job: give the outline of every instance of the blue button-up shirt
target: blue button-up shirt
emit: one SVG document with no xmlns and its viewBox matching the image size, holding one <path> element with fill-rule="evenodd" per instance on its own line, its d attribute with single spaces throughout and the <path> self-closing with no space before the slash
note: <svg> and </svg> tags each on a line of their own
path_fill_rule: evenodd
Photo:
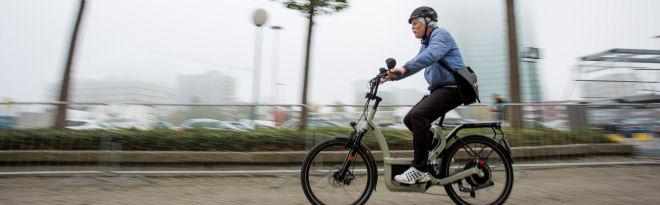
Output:
<svg viewBox="0 0 660 205">
<path fill-rule="evenodd" d="M 407 69 L 408 72 L 398 78 L 401 79 L 419 72 L 424 67 L 424 77 L 429 85 L 428 90 L 432 90 L 443 86 L 455 84 L 454 77 L 444 68 L 442 68 L 438 62 L 441 58 L 444 59 L 451 68 L 455 70 L 464 67 L 464 63 L 458 47 L 452 36 L 445 29 L 437 27 L 433 30 L 428 38 L 428 46 L 422 44 L 419 52 L 416 57 L 406 63 L 403 67 Z"/>
</svg>

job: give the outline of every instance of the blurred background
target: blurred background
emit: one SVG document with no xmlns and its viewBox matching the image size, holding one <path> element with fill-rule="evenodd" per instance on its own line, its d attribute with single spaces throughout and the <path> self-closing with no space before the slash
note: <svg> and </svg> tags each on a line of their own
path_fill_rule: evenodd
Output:
<svg viewBox="0 0 660 205">
<path fill-rule="evenodd" d="M 449 128 L 463 123 L 499 120 L 514 148 L 537 150 L 516 156 L 519 187 L 515 188 L 510 204 L 528 204 L 530 198 L 541 204 L 620 204 L 627 203 L 652 204 L 660 198 L 647 195 L 660 189 L 658 170 L 660 151 L 660 34 L 660 0 L 526 0 L 398 1 L 392 0 L 332 1 L 312 1 L 319 9 L 314 15 L 290 5 L 311 3 L 310 1 L 218 0 L 0 0 L 0 198 L 10 204 L 93 203 L 111 204 L 138 203 L 147 199 L 154 203 L 259 204 L 275 191 L 291 189 L 291 196 L 280 204 L 307 204 L 295 176 L 306 151 L 324 139 L 349 133 L 348 123 L 361 117 L 368 80 L 375 76 L 387 57 L 398 59 L 399 66 L 416 56 L 420 45 L 407 21 L 411 11 L 420 6 L 430 6 L 438 12 L 439 26 L 448 30 L 456 40 L 465 61 L 478 75 L 481 103 L 462 106 L 448 113 L 444 123 Z M 407 111 L 429 91 L 421 73 L 403 80 L 382 85 L 379 95 L 384 99 L 375 118 L 390 141 L 390 149 L 412 151 L 412 135 L 401 122 Z M 569 179 L 535 192 L 523 188 L 548 177 Z M 225 194 L 227 187 L 258 190 L 262 198 Z M 388 198 L 384 188 L 381 203 L 402 203 L 400 197 Z M 380 150 L 371 136 L 365 142 L 373 150 Z M 604 173 L 602 178 L 581 175 L 590 172 Z M 194 187 L 199 185 L 184 192 L 173 187 Z M 267 187 L 253 186 L 261 180 Z M 631 196 L 612 199 L 617 194 Z M 323 8 L 320 2 L 333 3 Z M 34 192 L 45 193 L 36 198 Z"/>
</svg>

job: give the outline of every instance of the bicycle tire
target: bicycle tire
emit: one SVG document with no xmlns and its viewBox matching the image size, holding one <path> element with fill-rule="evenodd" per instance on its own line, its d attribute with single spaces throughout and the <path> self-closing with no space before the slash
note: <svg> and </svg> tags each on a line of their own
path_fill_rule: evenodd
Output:
<svg viewBox="0 0 660 205">
<path fill-rule="evenodd" d="M 474 135 L 470 136 L 467 136 L 455 141 L 446 151 L 442 160 L 442 176 L 449 176 L 452 168 L 452 166 L 457 166 L 452 164 L 459 157 L 455 157 L 459 150 L 464 150 L 469 151 L 465 147 L 472 144 L 481 144 L 491 149 L 490 153 L 495 153 L 500 159 L 504 174 L 503 190 L 496 199 L 491 202 L 487 202 L 483 204 L 493 204 L 497 205 L 502 204 L 507 200 L 511 193 L 513 187 L 514 175 L 511 159 L 507 150 L 490 138 L 483 136 Z M 461 190 L 456 191 L 454 185 L 458 186 L 458 183 L 462 183 L 463 179 L 459 181 L 444 185 L 444 187 L 448 195 L 456 204 L 467 205 L 482 204 L 480 203 L 469 202 L 458 194 Z M 474 186 L 475 183 L 482 182 L 483 179 L 474 175 L 464 179 L 468 184 Z M 464 161 L 468 162 L 462 169 L 458 168 L 457 170 L 465 170 L 472 160 L 474 160 L 475 156 L 470 156 Z M 488 168 L 487 172 L 484 172 L 488 178 L 492 177 L 491 175 L 493 172 Z M 475 193 L 470 193 L 470 197 L 476 196 L 476 192 L 481 191 L 476 189 Z M 484 160 L 482 156 L 477 155 L 480 160 Z M 488 158 L 486 158 L 486 164 L 490 163 Z M 463 164 L 460 161 L 456 164 Z M 470 166 L 476 166 L 474 163 Z M 496 160 L 489 160 L 494 162 Z"/>
<path fill-rule="evenodd" d="M 310 183 L 310 170 L 312 165 L 313 165 L 317 155 L 326 149 L 334 146 L 347 147 L 348 139 L 344 138 L 333 138 L 320 143 L 311 149 L 306 156 L 301 167 L 301 184 L 306 197 L 312 204 L 327 204 L 330 202 L 323 202 L 314 192 Z M 364 144 L 360 144 L 356 151 L 357 156 L 361 157 L 365 163 L 367 180 L 366 181 L 366 185 L 357 199 L 349 204 L 364 204 L 368 200 L 376 185 L 378 176 L 375 162 L 372 156 Z"/>
</svg>

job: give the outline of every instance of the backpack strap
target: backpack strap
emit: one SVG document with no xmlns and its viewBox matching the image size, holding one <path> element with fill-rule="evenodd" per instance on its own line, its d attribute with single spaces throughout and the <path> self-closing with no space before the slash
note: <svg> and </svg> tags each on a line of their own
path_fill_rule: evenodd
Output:
<svg viewBox="0 0 660 205">
<path fill-rule="evenodd" d="M 449 71 L 450 73 L 454 73 L 455 71 L 452 69 L 451 68 L 443 58 L 442 57 L 439 61 L 438 59 L 438 62 L 441 66 L 442 67 Z"/>
<path fill-rule="evenodd" d="M 461 99 L 465 99 L 463 97 L 462 89 L 460 83 L 458 83 L 457 74 L 455 70 L 451 69 L 451 68 L 446 61 L 442 58 L 437 62 L 442 66 L 440 67 L 442 67 L 450 73 L 454 78 L 455 83 L 458 88 L 459 95 Z M 444 121 L 444 118 L 443 119 Z"/>
</svg>

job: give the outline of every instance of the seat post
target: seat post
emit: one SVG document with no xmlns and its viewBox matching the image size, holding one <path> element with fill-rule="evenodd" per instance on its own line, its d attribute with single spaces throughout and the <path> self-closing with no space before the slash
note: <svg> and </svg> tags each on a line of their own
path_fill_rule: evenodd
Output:
<svg viewBox="0 0 660 205">
<path fill-rule="evenodd" d="M 436 124 L 440 127 L 443 127 L 443 123 L 445 118 L 446 113 L 442 114 L 442 115 L 439 121 L 438 120 L 438 124 Z"/>
</svg>

